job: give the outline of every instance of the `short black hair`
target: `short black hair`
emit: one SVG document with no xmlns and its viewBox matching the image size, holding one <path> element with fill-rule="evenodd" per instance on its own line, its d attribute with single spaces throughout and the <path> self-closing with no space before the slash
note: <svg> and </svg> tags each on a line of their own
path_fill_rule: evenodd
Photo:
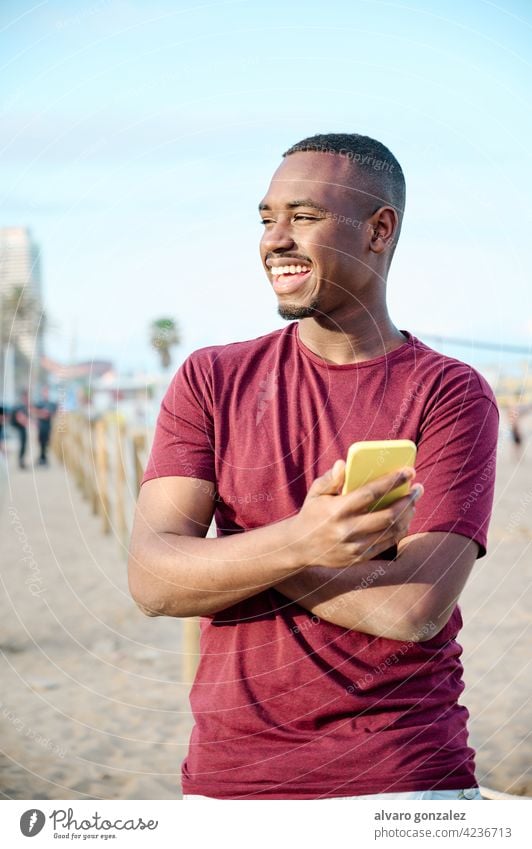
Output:
<svg viewBox="0 0 532 849">
<path fill-rule="evenodd" d="M 398 236 L 400 231 L 405 207 L 406 189 L 404 174 L 398 160 L 384 144 L 370 137 L 358 134 L 328 133 L 330 134 L 319 134 L 306 138 L 295 144 L 283 153 L 283 158 L 298 152 L 315 152 L 343 156 L 352 162 L 363 176 L 364 190 L 375 202 L 375 209 L 384 204 L 392 206 L 396 210 L 399 220 Z"/>
</svg>

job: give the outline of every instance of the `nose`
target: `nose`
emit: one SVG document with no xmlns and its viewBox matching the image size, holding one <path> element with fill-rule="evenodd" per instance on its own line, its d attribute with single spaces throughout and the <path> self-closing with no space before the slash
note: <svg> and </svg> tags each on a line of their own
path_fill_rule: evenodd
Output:
<svg viewBox="0 0 532 849">
<path fill-rule="evenodd" d="M 265 252 L 271 252 L 277 250 L 293 249 L 295 242 L 293 238 L 291 227 L 289 223 L 279 220 L 265 228 L 261 240 L 261 246 Z"/>
</svg>

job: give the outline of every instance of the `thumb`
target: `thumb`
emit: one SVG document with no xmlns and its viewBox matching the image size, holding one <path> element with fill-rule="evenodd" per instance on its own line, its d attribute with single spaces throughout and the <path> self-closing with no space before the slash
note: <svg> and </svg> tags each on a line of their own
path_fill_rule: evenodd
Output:
<svg viewBox="0 0 532 849">
<path fill-rule="evenodd" d="M 321 476 L 315 479 L 308 491 L 308 496 L 312 497 L 316 497 L 320 495 L 329 494 L 334 495 L 338 494 L 344 482 L 345 472 L 345 461 L 339 458 L 328 471 Z"/>
</svg>

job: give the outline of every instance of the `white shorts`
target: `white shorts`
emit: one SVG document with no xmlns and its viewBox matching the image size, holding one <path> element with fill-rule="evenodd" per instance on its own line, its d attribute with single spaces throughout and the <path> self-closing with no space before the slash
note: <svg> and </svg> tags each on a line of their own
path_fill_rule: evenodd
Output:
<svg viewBox="0 0 532 849">
<path fill-rule="evenodd" d="M 348 797 L 334 797 L 322 801 L 330 801 L 351 799 L 360 800 L 426 800 L 430 801 L 441 800 L 482 800 L 483 798 L 480 793 L 479 787 L 455 790 L 437 790 L 415 791 L 354 796 Z M 216 798 L 199 795 L 184 795 L 182 800 L 191 800 L 200 799 L 214 801 L 225 801 Z"/>
</svg>

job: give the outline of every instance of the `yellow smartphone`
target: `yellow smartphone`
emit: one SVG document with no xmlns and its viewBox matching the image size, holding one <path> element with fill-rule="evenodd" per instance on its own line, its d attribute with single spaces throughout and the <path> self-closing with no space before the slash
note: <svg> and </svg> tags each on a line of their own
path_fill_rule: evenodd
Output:
<svg viewBox="0 0 532 849">
<path fill-rule="evenodd" d="M 415 462 L 417 449 L 415 443 L 410 440 L 377 440 L 371 441 L 354 442 L 349 448 L 346 462 L 346 473 L 342 494 L 346 494 L 381 476 L 388 474 L 407 466 L 413 467 Z M 370 507 L 370 511 L 381 509 L 408 494 L 411 482 L 407 481 L 379 499 Z"/>
</svg>

